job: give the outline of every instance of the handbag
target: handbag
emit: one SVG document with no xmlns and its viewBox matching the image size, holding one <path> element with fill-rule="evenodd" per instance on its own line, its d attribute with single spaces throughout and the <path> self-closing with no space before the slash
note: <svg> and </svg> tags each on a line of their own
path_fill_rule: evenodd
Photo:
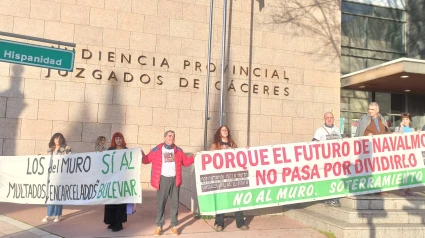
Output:
<svg viewBox="0 0 425 238">
<path fill-rule="evenodd" d="M 136 211 L 136 205 L 133 203 L 129 204 L 127 204 L 126 209 L 126 213 L 127 215 L 131 215 L 135 213 Z"/>
</svg>

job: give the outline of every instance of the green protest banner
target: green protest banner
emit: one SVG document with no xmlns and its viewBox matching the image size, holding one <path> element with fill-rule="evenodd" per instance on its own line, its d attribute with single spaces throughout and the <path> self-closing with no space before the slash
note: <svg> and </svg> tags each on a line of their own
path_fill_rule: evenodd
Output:
<svg viewBox="0 0 425 238">
<path fill-rule="evenodd" d="M 209 215 L 219 213 L 276 206 L 341 197 L 348 195 L 363 194 L 421 186 L 425 184 L 424 174 L 425 170 L 425 133 L 412 133 L 408 134 L 386 135 L 319 142 L 314 142 L 258 147 L 252 147 L 248 149 L 240 149 L 203 152 L 195 158 L 195 166 L 198 198 L 201 214 Z"/>
</svg>

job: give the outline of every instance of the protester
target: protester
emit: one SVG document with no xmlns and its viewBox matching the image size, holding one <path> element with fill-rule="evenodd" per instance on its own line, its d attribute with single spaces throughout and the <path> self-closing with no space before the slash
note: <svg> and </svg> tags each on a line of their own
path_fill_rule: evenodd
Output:
<svg viewBox="0 0 425 238">
<path fill-rule="evenodd" d="M 220 150 L 225 149 L 238 148 L 237 147 L 236 143 L 232 140 L 230 131 L 227 126 L 220 126 L 222 127 L 218 128 L 214 136 L 214 142 L 211 146 L 210 150 Z M 236 211 L 235 214 L 236 225 L 239 229 L 243 230 L 247 230 L 249 229 L 245 224 L 243 211 Z M 215 219 L 215 224 L 214 224 L 216 231 L 220 232 L 223 231 L 224 225 L 224 214 L 216 214 Z"/>
<path fill-rule="evenodd" d="M 342 138 L 338 127 L 334 126 L 334 116 L 332 112 L 327 112 L 325 113 L 324 114 L 324 125 L 318 128 L 315 133 L 313 137 L 313 141 L 323 141 L 335 139 L 340 139 Z M 333 198 L 335 199 L 331 199 L 325 200 L 325 205 L 328 206 L 332 206 L 339 207 L 341 206 L 338 198 Z"/>
<path fill-rule="evenodd" d="M 401 115 L 401 119 L 399 132 L 404 133 L 411 132 L 415 132 L 415 130 L 416 129 L 412 128 L 412 122 L 410 113 L 402 113 Z"/>
<path fill-rule="evenodd" d="M 369 105 L 368 110 L 368 114 L 364 115 L 358 122 L 358 127 L 356 133 L 356 137 L 363 136 L 367 136 L 392 133 L 391 132 L 387 125 L 387 122 L 383 116 L 379 113 L 379 105 L 375 102 L 371 102 Z M 375 123 L 370 123 L 373 121 Z"/>
<path fill-rule="evenodd" d="M 383 116 L 379 113 L 379 105 L 375 102 L 371 102 L 369 105 L 368 110 L 368 114 L 364 115 L 358 122 L 358 127 L 356 133 L 356 137 L 363 136 L 369 136 L 383 134 L 387 134 L 391 133 L 391 130 L 387 127 L 387 122 Z M 382 195 L 384 196 L 388 194 L 384 192 L 379 192 L 374 194 L 378 195 Z"/>
<path fill-rule="evenodd" d="M 103 136 L 99 136 L 96 141 L 95 150 L 95 151 L 100 152 L 104 151 L 106 148 L 105 146 L 106 142 L 106 138 Z"/>
<path fill-rule="evenodd" d="M 150 151 L 148 155 L 143 154 L 143 158 L 142 160 L 143 164 L 147 164 L 152 163 L 151 184 L 157 191 L 157 210 L 156 223 L 157 227 L 154 232 L 154 236 L 160 236 L 163 230 L 162 228 L 164 224 L 164 210 L 168 197 L 170 197 L 170 208 L 171 228 L 171 232 L 174 236 L 179 234 L 177 227 L 178 217 L 179 195 L 179 189 L 182 182 L 182 166 L 190 166 L 194 161 L 194 155 L 187 157 L 181 148 L 177 147 L 175 144 L 175 131 L 169 130 L 164 133 L 164 143 L 159 144 Z"/>
<path fill-rule="evenodd" d="M 51 138 L 49 144 L 48 143 L 49 148 L 47 151 L 48 156 L 49 155 L 59 155 L 70 154 L 71 152 L 71 147 L 70 147 L 66 145 L 66 141 L 62 133 L 55 133 Z M 47 222 L 53 219 L 52 217 L 55 217 L 53 222 L 60 222 L 62 214 L 62 210 L 63 206 L 61 205 L 47 205 L 47 216 L 41 220 L 43 221 L 41 222 Z"/>
<path fill-rule="evenodd" d="M 415 132 L 415 130 L 416 129 L 412 128 L 412 124 L 411 115 L 408 113 L 402 113 L 401 116 L 401 120 L 399 132 L 404 133 Z M 401 196 L 411 195 L 412 196 L 416 196 L 416 195 L 412 190 L 408 188 L 409 189 L 402 189 L 398 191 L 398 194 Z"/>
<path fill-rule="evenodd" d="M 313 141 L 322 141 L 336 139 L 342 139 L 340 131 L 338 127 L 334 126 L 334 116 L 332 112 L 326 112 L 324 115 L 324 121 L 325 121 L 324 125 L 318 128 L 315 133 L 313 137 Z"/>
<path fill-rule="evenodd" d="M 105 205 L 104 218 L 104 223 L 108 225 L 107 229 L 112 229 L 113 232 L 117 232 L 123 229 L 123 227 L 122 223 L 126 222 L 127 220 L 127 215 L 126 210 L 127 204 L 107 204 L 109 205 Z M 127 149 L 125 140 L 123 135 L 119 132 L 115 132 L 112 137 L 111 144 L 108 150 L 114 150 Z"/>
</svg>

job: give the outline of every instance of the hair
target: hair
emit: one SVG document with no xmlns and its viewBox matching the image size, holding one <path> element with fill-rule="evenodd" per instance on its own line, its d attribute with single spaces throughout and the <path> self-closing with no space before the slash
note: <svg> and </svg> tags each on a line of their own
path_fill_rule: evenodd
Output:
<svg viewBox="0 0 425 238">
<path fill-rule="evenodd" d="M 375 106 L 378 110 L 379 108 L 379 107 L 378 103 L 374 102 L 372 102 L 368 105 L 371 106 Z"/>
<path fill-rule="evenodd" d="M 123 141 L 122 146 L 125 147 L 126 147 L 126 143 L 123 135 L 121 132 L 115 132 L 112 137 L 111 144 L 110 146 L 113 148 L 116 148 L 117 145 L 115 143 L 115 138 L 117 137 L 121 137 Z"/>
<path fill-rule="evenodd" d="M 328 111 L 324 113 L 324 117 L 326 117 L 326 114 L 331 114 L 334 118 L 334 116 L 333 112 L 329 111 Z"/>
<path fill-rule="evenodd" d="M 100 145 L 102 140 L 106 140 L 107 139 L 103 136 L 98 136 L 98 138 L 96 140 L 96 146 Z"/>
<path fill-rule="evenodd" d="M 59 137 L 59 143 L 61 147 L 66 146 L 66 141 L 62 133 L 55 133 L 51 138 L 48 145 L 50 149 L 55 147 L 55 144 L 54 139 Z"/>
<path fill-rule="evenodd" d="M 175 136 L 175 132 L 172 130 L 168 130 L 164 133 L 164 137 L 165 137 L 169 134 L 167 133 L 173 133 Z"/>
<path fill-rule="evenodd" d="M 228 137 L 227 137 L 229 142 L 232 144 L 234 144 L 234 142 L 231 137 L 231 133 L 228 127 L 224 125 L 220 127 L 219 127 L 216 132 L 214 136 L 214 144 L 219 145 L 221 141 L 221 130 L 224 126 L 228 131 Z"/>
<path fill-rule="evenodd" d="M 412 127 L 412 119 L 410 113 L 404 112 L 406 113 L 402 113 L 401 115 L 401 119 L 406 118 L 408 118 L 410 120 L 409 125 L 409 127 Z"/>
</svg>

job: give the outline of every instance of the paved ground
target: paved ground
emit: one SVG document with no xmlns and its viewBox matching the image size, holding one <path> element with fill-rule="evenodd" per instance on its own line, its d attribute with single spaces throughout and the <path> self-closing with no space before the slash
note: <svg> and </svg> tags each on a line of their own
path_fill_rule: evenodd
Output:
<svg viewBox="0 0 425 238">
<path fill-rule="evenodd" d="M 40 222 L 46 213 L 46 207 L 37 205 L 27 205 L 4 203 L 0 203 L 0 233 L 0 237 L 44 238 L 67 237 L 153 237 L 153 233 L 156 227 L 154 223 L 156 211 L 156 199 L 154 190 L 144 189 L 143 199 L 143 203 L 137 205 L 137 211 L 135 214 L 128 216 L 128 222 L 124 224 L 124 230 L 117 232 L 110 232 L 103 223 L 103 206 L 64 206 L 62 222 L 56 223 L 51 222 L 47 223 Z M 213 228 L 214 220 L 208 220 L 196 219 L 192 213 L 184 207 L 180 205 L 179 212 L 179 224 L 178 229 L 182 237 L 201 237 L 205 238 L 214 237 L 269 237 L 324 238 L 325 236 L 314 230 L 296 221 L 284 216 L 265 216 L 247 217 L 246 223 L 250 227 L 250 231 L 241 231 L 237 229 L 233 218 L 226 218 L 225 230 L 221 233 L 217 233 Z M 166 212 L 166 221 L 163 236 L 170 237 L 169 216 Z"/>
</svg>

